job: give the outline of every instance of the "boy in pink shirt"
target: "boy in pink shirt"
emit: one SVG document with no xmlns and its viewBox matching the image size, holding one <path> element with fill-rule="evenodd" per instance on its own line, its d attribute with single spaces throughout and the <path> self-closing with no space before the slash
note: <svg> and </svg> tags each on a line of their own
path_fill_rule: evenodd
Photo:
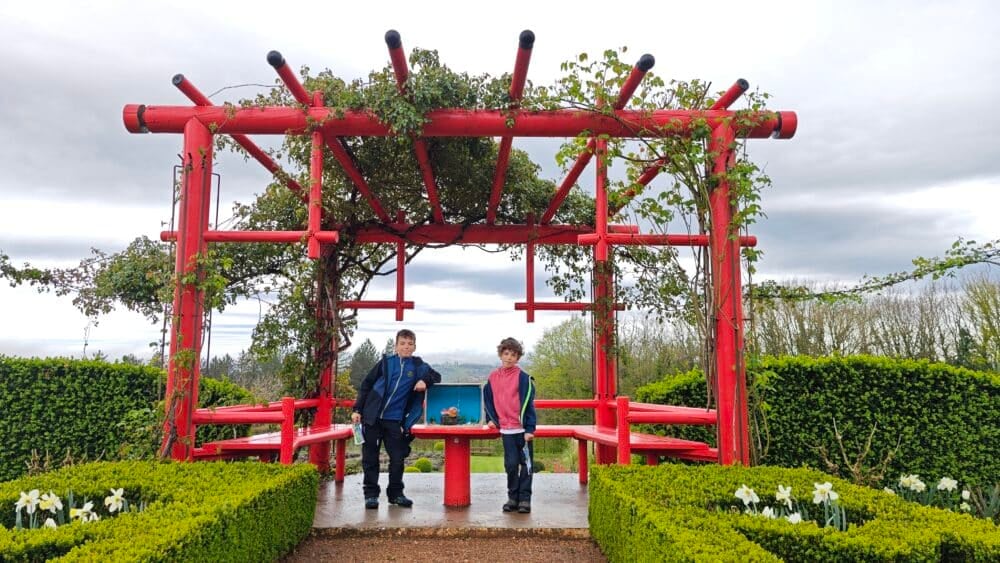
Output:
<svg viewBox="0 0 1000 563">
<path fill-rule="evenodd" d="M 536 426 L 536 416 L 534 404 L 535 389 L 532 378 L 516 364 L 523 355 L 523 347 L 515 338 L 505 338 L 497 348 L 502 365 L 491 373 L 483 391 L 486 415 L 489 428 L 499 428 L 504 448 L 504 464 L 507 475 L 508 500 L 502 507 L 504 512 L 530 513 L 531 509 L 533 448 L 532 443 Z"/>
</svg>

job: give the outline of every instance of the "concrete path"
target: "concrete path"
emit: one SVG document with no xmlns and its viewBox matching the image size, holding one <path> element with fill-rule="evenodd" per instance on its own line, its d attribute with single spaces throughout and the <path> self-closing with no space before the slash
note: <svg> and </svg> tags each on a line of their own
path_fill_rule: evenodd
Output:
<svg viewBox="0 0 1000 563">
<path fill-rule="evenodd" d="M 535 530 L 543 535 L 548 531 L 561 536 L 587 536 L 588 493 L 586 485 L 579 484 L 577 474 L 540 473 L 534 476 L 532 510 L 531 514 L 503 513 L 501 507 L 506 499 L 506 476 L 502 474 L 475 473 L 471 475 L 472 504 L 466 508 L 443 507 L 443 473 L 408 473 L 404 475 L 405 495 L 414 501 L 414 507 L 402 508 L 388 503 L 384 491 L 387 481 L 387 473 L 379 476 L 383 491 L 378 510 L 365 510 L 361 474 L 348 475 L 343 484 L 324 482 L 320 487 L 314 525 L 317 530 L 336 529 L 341 531 L 395 528 L 422 529 L 428 536 L 438 532 L 476 529 L 483 533 L 490 530 L 525 529 Z"/>
</svg>

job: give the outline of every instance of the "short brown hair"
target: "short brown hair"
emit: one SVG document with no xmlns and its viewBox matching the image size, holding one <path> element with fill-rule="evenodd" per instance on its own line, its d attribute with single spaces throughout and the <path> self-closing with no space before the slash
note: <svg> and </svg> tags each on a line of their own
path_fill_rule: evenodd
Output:
<svg viewBox="0 0 1000 563">
<path fill-rule="evenodd" d="M 415 342 L 416 338 L 415 339 L 415 334 L 412 330 L 406 329 L 402 329 L 397 332 L 396 336 L 395 341 L 398 345 L 400 338 L 406 338 L 411 340 Z"/>
<path fill-rule="evenodd" d="M 522 344 L 514 338 L 509 337 L 502 340 L 500 344 L 497 347 L 497 353 L 501 355 L 504 350 L 509 350 L 517 354 L 519 358 L 523 356 L 524 352 Z"/>
</svg>

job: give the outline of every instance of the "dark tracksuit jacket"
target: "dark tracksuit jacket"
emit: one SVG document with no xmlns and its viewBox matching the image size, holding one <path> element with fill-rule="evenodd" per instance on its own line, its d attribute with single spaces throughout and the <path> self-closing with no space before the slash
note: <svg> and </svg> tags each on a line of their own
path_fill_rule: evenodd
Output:
<svg viewBox="0 0 1000 563">
<path fill-rule="evenodd" d="M 388 358 L 397 356 L 383 356 L 370 371 L 362 382 L 353 410 L 361 414 L 363 423 L 373 425 L 377 423 L 388 399 L 388 392 L 385 388 L 389 379 L 388 374 L 389 367 Z M 424 392 L 411 392 L 406 404 L 401 422 L 404 431 L 408 431 L 423 414 Z M 427 364 L 420 357 L 414 356 L 410 358 L 413 362 L 417 381 L 424 381 L 428 387 L 441 381 L 441 375 Z"/>
</svg>

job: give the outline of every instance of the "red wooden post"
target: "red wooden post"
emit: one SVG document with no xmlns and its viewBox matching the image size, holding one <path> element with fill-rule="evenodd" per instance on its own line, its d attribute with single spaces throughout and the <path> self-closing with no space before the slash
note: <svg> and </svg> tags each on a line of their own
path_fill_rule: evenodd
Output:
<svg viewBox="0 0 1000 563">
<path fill-rule="evenodd" d="M 630 426 L 627 418 L 629 409 L 629 398 L 625 396 L 620 396 L 616 398 L 617 408 L 617 428 L 618 450 L 617 460 L 619 464 L 625 465 L 629 465 L 631 461 Z"/>
<path fill-rule="evenodd" d="M 654 466 L 659 464 L 660 460 L 659 455 L 650 453 L 645 455 L 646 465 L 650 466 Z"/>
<path fill-rule="evenodd" d="M 587 484 L 588 480 L 588 465 L 589 461 L 588 454 L 588 442 L 583 439 L 577 439 L 578 468 L 579 484 Z"/>
<path fill-rule="evenodd" d="M 730 185 L 724 176 L 734 155 L 735 133 L 729 125 L 723 125 L 714 129 L 709 144 L 709 150 L 715 157 L 712 173 L 717 182 L 710 195 L 711 219 L 710 246 L 712 266 L 716 348 L 716 395 L 718 403 L 718 446 L 720 463 L 728 465 L 738 462 L 749 464 L 746 399 L 745 372 L 743 368 L 743 325 L 739 242 L 731 224 L 734 210 L 731 200 Z"/>
<path fill-rule="evenodd" d="M 445 438 L 444 463 L 444 506 L 463 507 L 471 504 L 470 481 L 470 461 L 471 453 L 470 440 L 466 437 L 453 436 Z"/>
<path fill-rule="evenodd" d="M 195 443 L 195 430 L 192 418 L 198 399 L 204 292 L 199 283 L 203 277 L 198 259 L 205 256 L 207 246 L 202 235 L 208 228 L 212 166 L 213 142 L 212 135 L 208 128 L 196 119 L 191 119 L 184 125 L 184 170 L 181 191 L 175 270 L 178 280 L 174 293 L 168 372 L 166 388 L 167 418 L 164 424 L 164 449 L 170 444 L 170 456 L 176 460 L 190 460 Z"/>
<path fill-rule="evenodd" d="M 345 474 L 346 452 L 346 440 L 342 439 L 336 441 L 336 455 L 335 482 L 340 483 L 344 481 Z"/>
<path fill-rule="evenodd" d="M 280 463 L 288 465 L 293 462 L 294 449 L 293 445 L 295 429 L 294 424 L 295 414 L 294 397 L 283 397 L 281 400 L 282 413 L 284 417 L 281 426 L 281 434 L 280 455 L 279 457 Z"/>
</svg>

